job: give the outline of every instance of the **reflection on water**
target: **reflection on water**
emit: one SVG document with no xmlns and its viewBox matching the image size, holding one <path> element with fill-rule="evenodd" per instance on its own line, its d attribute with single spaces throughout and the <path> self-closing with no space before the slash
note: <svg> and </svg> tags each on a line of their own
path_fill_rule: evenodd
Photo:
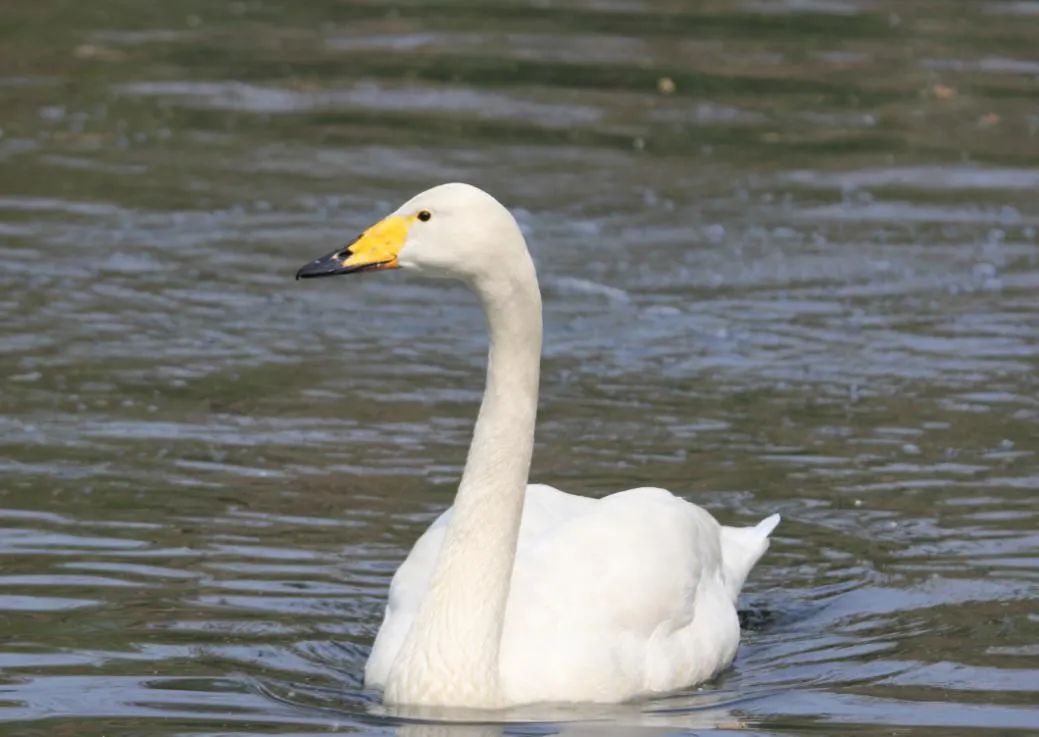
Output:
<svg viewBox="0 0 1039 737">
<path fill-rule="evenodd" d="M 361 732 L 413 734 L 673 734 L 700 730 L 885 734 L 918 726 L 933 735 L 1028 730 L 1036 726 L 1039 422 L 1039 117 L 1036 113 L 1035 3 L 989 2 L 966 6 L 848 2 L 570 3 L 548 7 L 358 3 L 105 2 L 84 5 L 15 4 L 0 31 L 0 624 L 0 732 L 22 735 L 69 728 L 152 735 Z M 783 512 L 784 526 L 745 590 L 745 639 L 734 667 L 705 687 L 644 703 L 607 707 L 537 706 L 496 714 L 399 712 L 362 689 L 361 673 L 392 571 L 423 527 L 451 500 L 482 384 L 483 327 L 464 291 L 395 274 L 303 285 L 290 281 L 297 264 L 345 239 L 419 188 L 458 178 L 486 187 L 515 209 L 542 273 L 548 332 L 534 478 L 593 495 L 647 483 L 682 491 L 731 523 Z"/>
</svg>

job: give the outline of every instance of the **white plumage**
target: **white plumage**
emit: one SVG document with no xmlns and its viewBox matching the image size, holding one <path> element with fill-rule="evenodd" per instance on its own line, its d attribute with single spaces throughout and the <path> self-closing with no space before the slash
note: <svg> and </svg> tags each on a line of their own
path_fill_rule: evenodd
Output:
<svg viewBox="0 0 1039 737">
<path fill-rule="evenodd" d="M 731 662 L 739 641 L 739 625 L 734 604 L 745 576 L 768 547 L 768 535 L 780 520 L 777 514 L 750 528 L 721 527 L 708 512 L 659 488 L 637 488 L 596 499 L 569 494 L 542 484 L 527 485 L 515 562 L 504 623 L 500 664 L 505 703 L 516 704 L 551 701 L 619 702 L 640 694 L 669 691 L 703 681 Z M 393 663 L 428 588 L 452 509 L 446 510 L 420 537 L 394 576 L 383 623 L 366 666 L 365 681 L 369 687 L 384 688 Z"/>
<path fill-rule="evenodd" d="M 768 535 L 780 520 L 777 514 L 750 528 L 722 527 L 708 512 L 659 488 L 638 488 L 595 499 L 568 494 L 545 485 L 527 485 L 537 405 L 542 330 L 540 291 L 524 238 L 509 212 L 488 194 L 468 185 L 449 183 L 418 195 L 345 248 L 300 269 L 302 277 L 401 267 L 464 281 L 480 299 L 490 334 L 487 383 L 467 461 L 453 507 L 441 515 L 419 539 L 393 578 L 385 615 L 365 670 L 366 685 L 383 690 L 387 703 L 492 708 L 532 702 L 616 702 L 691 685 L 707 679 L 732 662 L 740 637 L 735 601 L 747 574 L 768 547 Z"/>
</svg>

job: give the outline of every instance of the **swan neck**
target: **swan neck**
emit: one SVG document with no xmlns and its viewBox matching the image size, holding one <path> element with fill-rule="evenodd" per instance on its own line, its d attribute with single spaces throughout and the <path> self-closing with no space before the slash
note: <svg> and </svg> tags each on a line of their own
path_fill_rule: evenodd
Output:
<svg viewBox="0 0 1039 737">
<path fill-rule="evenodd" d="M 524 246 L 522 264 L 500 276 L 471 284 L 481 301 L 490 337 L 485 389 L 464 470 L 429 589 L 388 680 L 386 697 L 399 702 L 495 707 L 501 703 L 499 654 L 525 493 L 531 460 L 537 407 L 542 330 L 541 301 L 534 268 Z M 436 683 L 406 683 L 417 661 L 436 668 Z M 402 675 L 396 684 L 394 671 Z"/>
<path fill-rule="evenodd" d="M 480 293 L 490 337 L 485 390 L 456 501 L 456 506 L 470 495 L 485 495 L 493 491 L 502 491 L 523 497 L 531 460 L 538 397 L 542 326 L 540 294 L 531 269 L 530 284 L 520 280 L 490 286 Z"/>
</svg>

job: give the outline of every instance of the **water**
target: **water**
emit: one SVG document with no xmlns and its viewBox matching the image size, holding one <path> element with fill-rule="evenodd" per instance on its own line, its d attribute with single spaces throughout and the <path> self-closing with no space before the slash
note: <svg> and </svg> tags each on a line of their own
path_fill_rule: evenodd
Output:
<svg viewBox="0 0 1039 737">
<path fill-rule="evenodd" d="M 711 729 L 758 734 L 1001 734 L 1039 729 L 1039 533 L 1039 383 L 1039 67 L 1036 2 L 924 3 L 862 2 L 493 4 L 186 2 L 42 2 L 6 5 L 0 45 L 0 734 L 184 735 L 309 734 L 681 734 Z M 499 716 L 396 713 L 360 686 L 390 574 L 420 531 L 452 498 L 481 388 L 484 334 L 473 300 L 461 289 L 393 274 L 293 283 L 295 268 L 340 244 L 420 188 L 456 178 L 482 185 L 516 210 L 537 259 L 545 293 L 547 334 L 534 479 L 592 495 L 649 483 L 682 492 L 733 524 L 784 514 L 773 546 L 744 589 L 745 637 L 735 665 L 702 689 L 619 707 L 530 707 Z"/>
</svg>

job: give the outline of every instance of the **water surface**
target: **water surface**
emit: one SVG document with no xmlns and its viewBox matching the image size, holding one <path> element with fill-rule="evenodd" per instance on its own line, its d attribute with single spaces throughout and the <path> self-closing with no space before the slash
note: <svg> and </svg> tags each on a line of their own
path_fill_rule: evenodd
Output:
<svg viewBox="0 0 1039 737">
<path fill-rule="evenodd" d="M 1039 106 L 1039 4 L 1028 2 L 780 2 L 499 4 L 184 2 L 42 2 L 6 6 L 0 41 L 0 734 L 182 735 L 315 734 L 682 734 L 711 730 L 764 734 L 1001 734 L 1039 727 L 1039 509 Z M 534 479 L 593 496 L 640 484 L 671 488 L 734 524 L 783 513 L 773 546 L 744 589 L 745 639 L 734 666 L 703 688 L 619 707 L 531 707 L 500 715 L 395 713 L 362 688 L 361 674 L 393 571 L 423 527 L 451 501 L 480 395 L 485 340 L 474 300 L 460 288 L 393 273 L 295 284 L 294 269 L 338 245 L 421 188 L 457 178 L 481 185 L 514 209 L 534 250 L 545 297 L 547 336 Z"/>
</svg>

